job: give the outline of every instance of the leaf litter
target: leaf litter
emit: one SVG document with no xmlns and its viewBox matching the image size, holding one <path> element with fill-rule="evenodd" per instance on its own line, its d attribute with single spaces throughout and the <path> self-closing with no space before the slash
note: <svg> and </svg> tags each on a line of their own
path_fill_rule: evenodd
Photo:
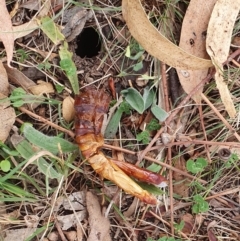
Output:
<svg viewBox="0 0 240 241">
<path fill-rule="evenodd" d="M 186 12 L 180 6 L 172 4 L 169 8 L 166 2 L 159 4 L 156 0 L 154 7 L 150 2 L 122 0 L 123 18 L 120 11 L 120 3 L 107 6 L 96 3 L 89 12 L 86 2 L 79 2 L 80 7 L 67 2 L 66 8 L 58 1 L 45 1 L 42 6 L 39 1 L 30 1 L 14 7 L 17 13 L 22 11 L 28 17 L 18 26 L 13 26 L 14 39 L 18 41 L 16 45 L 9 44 L 12 50 L 24 50 L 26 54 L 19 57 L 19 52 L 14 52 L 11 68 L 6 65 L 2 70 L 1 92 L 6 98 L 13 93 L 24 93 L 13 91 L 14 87 L 22 87 L 27 95 L 31 94 L 35 97 L 41 93 L 44 97 L 37 106 L 34 102 L 18 109 L 15 97 L 8 97 L 12 102 L 4 105 L 3 109 L 11 108 L 13 113 L 12 119 L 7 119 L 8 128 L 3 127 L 5 145 L 1 144 L 1 155 L 5 162 L 10 160 L 11 168 L 9 173 L 0 172 L 0 199 L 5 201 L 4 209 L 9 213 L 16 211 L 21 214 L 15 217 L 19 223 L 18 229 L 8 218 L 10 227 L 20 241 L 25 231 L 26 238 L 38 236 L 50 240 L 95 240 L 160 240 L 173 237 L 177 240 L 219 240 L 225 236 L 234 240 L 239 239 L 238 214 L 238 159 L 232 156 L 240 147 L 232 134 L 232 129 L 237 131 L 238 121 L 234 119 L 229 120 L 226 109 L 231 117 L 237 116 L 229 98 L 224 108 L 213 82 L 207 79 L 209 83 L 201 85 L 201 81 L 209 74 L 207 68 L 217 63 L 216 72 L 225 81 L 224 92 L 228 94 L 235 105 L 239 102 L 239 75 L 237 67 L 238 59 L 233 56 L 233 61 L 222 67 L 222 63 L 228 59 L 231 35 L 237 35 L 239 30 L 235 22 L 238 11 L 235 5 L 229 6 L 223 1 L 217 1 L 212 12 L 214 1 L 198 5 L 199 1 L 191 0 L 183 21 L 179 48 L 162 35 L 165 31 L 157 29 L 164 8 L 171 12 L 173 26 L 165 36 L 177 36 L 180 32 L 175 25 L 179 24 L 177 17 Z M 71 92 L 77 93 L 78 89 L 90 85 L 108 89 L 107 80 L 112 74 L 114 83 L 111 91 L 122 99 L 121 90 L 134 89 L 132 98 L 133 102 L 129 111 L 124 112 L 116 106 L 110 110 L 116 114 L 113 132 L 107 129 L 108 142 L 105 146 L 110 157 L 110 149 L 115 149 L 115 156 L 128 161 L 149 168 L 152 161 L 156 162 L 156 171 L 161 171 L 170 181 L 169 189 L 158 190 L 159 205 L 157 209 L 147 206 L 131 196 L 120 192 L 108 182 L 101 180 L 79 156 L 73 143 L 72 122 L 74 115 Z M 167 76 L 164 70 L 160 76 L 152 76 L 152 55 L 171 66 L 177 68 L 181 84 L 189 98 L 178 105 L 177 110 L 182 110 L 178 115 L 173 114 L 176 110 L 172 106 L 160 123 L 162 129 L 151 131 L 150 142 L 164 129 L 164 136 L 171 136 L 167 141 L 159 139 L 151 149 L 146 145 L 140 145 L 136 140 L 136 136 L 145 130 L 151 121 L 146 118 L 147 112 L 157 106 L 155 99 L 144 109 L 146 100 L 138 113 L 135 107 L 139 105 L 133 97 L 144 96 L 145 91 L 151 87 L 156 99 L 161 85 L 156 88 L 157 80 Z M 77 42 L 75 38 L 84 28 L 93 26 L 98 31 L 104 46 L 98 55 L 92 58 L 79 58 L 75 52 Z M 203 105 L 203 113 L 197 114 L 195 105 L 201 103 L 201 92 L 214 103 L 215 109 Z M 125 54 L 136 47 L 136 43 L 131 38 L 131 34 L 142 46 L 139 53 L 134 53 L 138 58 L 133 62 L 128 61 Z M 223 16 L 225 7 L 231 16 L 231 25 L 225 27 L 223 19 L 216 29 L 217 17 Z M 39 79 L 35 76 L 28 77 L 24 75 L 31 66 L 45 74 Z M 93 187 L 101 201 L 89 191 L 86 200 L 79 198 L 77 190 L 88 190 Z M 229 132 L 215 115 L 218 110 L 232 127 Z M 197 160 L 210 156 L 211 160 L 204 168 L 199 168 Z M 226 147 L 231 158 L 224 160 L 220 156 L 218 150 Z M 148 154 L 141 163 L 136 157 L 140 150 L 148 150 Z M 128 78 L 128 68 L 135 69 L 145 67 Z M 36 228 L 27 233 L 31 221 L 36 220 Z M 199 122 L 199 114 L 204 121 L 206 136 Z M 162 151 L 164 160 L 171 159 L 173 167 L 160 158 Z M 149 80 L 136 85 L 137 77 Z M 227 31 L 227 38 L 221 38 L 223 29 Z M 190 173 L 193 169 L 198 171 L 195 178 Z M 167 91 L 163 91 L 166 99 L 170 101 Z M 187 167 L 186 163 L 188 159 L 193 160 Z M 203 206 L 205 211 L 196 214 Z M 101 212 L 107 208 L 106 217 Z M 29 200 L 22 205 L 18 201 Z M 207 47 L 205 42 L 207 24 Z M 67 35 L 67 44 L 62 34 Z M 30 121 L 34 127 L 25 124 Z M 218 53 L 222 46 L 225 51 Z M 211 52 L 207 56 L 208 45 Z M 194 100 L 195 104 L 189 101 L 190 97 Z M 9 55 L 7 51 L 7 61 L 9 64 Z M 36 205 L 28 204 L 34 200 Z M 27 113 L 23 108 L 30 108 Z M 17 205 L 9 205 L 9 201 Z M 162 117 L 160 112 L 156 111 L 158 115 Z M 2 111 L 1 116 L 7 116 Z M 62 111 L 59 103 L 63 104 Z M 174 170 L 172 177 L 170 170 Z M 4 220 L 1 214 L 0 221 Z M 228 77 L 226 82 L 226 69 Z M 2 229 L 9 228 L 4 225 Z M 21 123 L 25 123 L 21 129 Z"/>
</svg>

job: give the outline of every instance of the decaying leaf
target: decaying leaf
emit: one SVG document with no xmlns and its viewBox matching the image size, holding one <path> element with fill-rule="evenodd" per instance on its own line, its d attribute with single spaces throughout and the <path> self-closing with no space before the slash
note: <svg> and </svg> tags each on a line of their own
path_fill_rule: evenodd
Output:
<svg viewBox="0 0 240 241">
<path fill-rule="evenodd" d="M 29 89 L 33 94 L 38 96 L 43 94 L 54 93 L 54 89 L 52 84 L 49 82 L 47 82 L 39 80 L 37 85 L 31 86 L 30 85 Z"/>
<path fill-rule="evenodd" d="M 230 117 L 234 117 L 236 115 L 236 111 L 229 91 L 227 85 L 224 81 L 223 74 L 223 70 L 222 63 L 227 60 L 228 55 L 231 42 L 231 38 L 234 25 L 236 19 L 240 8 L 240 0 L 233 1 L 223 0 L 218 0 L 215 5 L 209 22 L 207 33 L 206 45 L 207 51 L 212 60 L 213 63 L 216 69 L 215 79 L 216 81 L 217 87 L 219 90 L 222 101 Z"/>
<path fill-rule="evenodd" d="M 206 32 L 209 20 L 216 0 L 209 0 L 204 2 L 196 0 L 191 0 L 188 7 L 185 15 L 183 21 L 181 32 L 181 36 L 179 46 L 187 52 L 191 54 L 200 58 L 208 59 L 209 57 L 206 51 L 206 36 L 207 32 Z M 178 74 L 180 82 L 185 92 L 188 94 L 206 77 L 208 72 L 208 68 L 204 69 L 198 70 L 188 70 L 178 69 Z M 201 101 L 201 93 L 203 89 L 203 85 L 196 93 L 192 98 L 199 105 Z"/>
<path fill-rule="evenodd" d="M 182 197 L 188 197 L 189 195 L 189 187 L 190 181 L 185 177 L 182 175 L 176 172 L 173 172 L 173 177 L 175 181 L 173 188 L 174 193 L 180 195 Z M 180 157 L 175 163 L 175 168 L 177 168 L 183 171 L 187 171 L 186 168 L 186 162 L 183 157 Z"/>
<path fill-rule="evenodd" d="M 185 69 L 193 69 L 191 70 L 200 69 L 205 69 L 212 66 L 211 61 L 194 56 L 186 52 L 182 49 L 178 47 L 171 42 L 160 33 L 151 23 L 148 19 L 141 4 L 140 0 L 122 0 L 122 8 L 123 16 L 126 22 L 128 27 L 131 34 L 148 53 L 171 66 L 178 68 Z"/>
<path fill-rule="evenodd" d="M 86 199 L 87 208 L 89 215 L 90 234 L 87 240 L 88 241 L 97 241 L 95 240 L 102 241 L 110 241 L 111 239 L 110 235 L 109 234 L 110 228 L 110 224 L 109 220 L 102 215 L 100 206 L 97 197 L 90 192 L 87 192 Z"/>
<path fill-rule="evenodd" d="M 73 120 L 75 115 L 74 104 L 74 99 L 70 96 L 67 97 L 63 100 L 62 109 L 63 118 L 68 122 L 72 121 Z"/>
<path fill-rule="evenodd" d="M 3 65 L 1 61 L 0 62 L 0 93 L 6 96 L 8 96 L 9 92 L 9 87 L 8 76 L 6 70 Z"/>
<path fill-rule="evenodd" d="M 14 109 L 11 107 L 9 107 L 10 103 L 5 101 L 0 103 L 0 141 L 4 142 L 7 138 L 12 127 L 15 121 L 16 115 Z M 8 96 L 9 92 L 9 88 L 8 77 L 5 69 L 1 61 L 0 62 L 0 99 L 4 99 Z M 8 68 L 12 69 L 9 67 L 8 67 Z"/>
<path fill-rule="evenodd" d="M 14 40 L 18 39 L 19 38 L 23 37 L 29 34 L 35 30 L 39 28 L 39 26 L 37 22 L 36 18 L 34 18 L 30 20 L 30 21 L 18 26 L 14 26 L 13 28 L 13 32 Z M 38 17 L 42 17 L 47 15 L 51 6 L 51 1 L 43 1 L 43 5 L 42 3 L 38 16 Z M 4 0 L 0 0 L 2 1 Z"/>
<path fill-rule="evenodd" d="M 79 6 L 75 6 L 75 7 L 65 10 L 64 15 L 62 21 L 66 24 L 62 32 L 66 38 L 67 42 L 69 42 L 73 40 L 80 34 L 82 30 L 85 25 L 86 22 L 90 17 L 91 19 L 92 11 L 88 11 L 84 8 Z"/>
<path fill-rule="evenodd" d="M 14 38 L 12 24 L 10 15 L 6 7 L 6 4 L 5 0 L 0 0 L 0 40 L 2 41 L 6 51 L 7 55 L 7 63 L 9 67 L 13 56 Z"/>
</svg>

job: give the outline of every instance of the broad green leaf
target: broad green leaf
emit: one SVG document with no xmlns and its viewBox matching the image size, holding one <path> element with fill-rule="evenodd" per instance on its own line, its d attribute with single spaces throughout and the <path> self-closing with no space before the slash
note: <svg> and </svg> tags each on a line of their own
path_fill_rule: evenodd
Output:
<svg viewBox="0 0 240 241">
<path fill-rule="evenodd" d="M 61 33 L 58 27 L 50 17 L 47 16 L 40 19 L 40 27 L 42 30 L 54 44 L 58 45 L 59 43 L 65 39 L 64 35 Z"/>
<path fill-rule="evenodd" d="M 48 177 L 54 179 L 52 178 L 56 178 L 58 179 L 62 176 L 61 173 L 57 172 L 52 165 L 53 164 L 50 164 L 42 157 L 41 156 L 38 160 L 33 163 L 34 165 L 35 163 L 38 167 L 39 171 Z M 27 160 L 29 159 L 36 154 L 35 151 L 29 142 L 23 138 L 16 144 L 14 144 L 14 145 L 16 149 L 23 158 Z"/>
<path fill-rule="evenodd" d="M 124 90 L 121 92 L 123 96 L 124 96 L 126 101 L 130 104 L 131 107 L 139 113 L 141 114 L 143 113 L 145 109 L 144 108 L 144 101 L 141 95 L 136 89 L 132 88 L 127 88 L 129 89 Z"/>
<path fill-rule="evenodd" d="M 154 89 L 145 88 L 144 91 L 143 95 L 144 105 L 145 110 L 151 106 L 153 102 L 155 95 L 154 91 L 152 90 Z"/>
<path fill-rule="evenodd" d="M 137 72 L 138 71 L 142 69 L 143 67 L 143 62 L 141 61 L 137 63 L 136 63 L 133 68 L 133 70 Z"/>
<path fill-rule="evenodd" d="M 75 94 L 79 94 L 79 85 L 77 73 L 77 69 L 73 61 L 72 60 L 72 53 L 68 51 L 68 45 L 65 41 L 64 44 L 64 45 L 60 47 L 59 53 L 61 61 L 60 62 L 60 66 L 65 73 L 69 80 L 71 84 L 73 91 Z"/>
<path fill-rule="evenodd" d="M 62 153 L 71 152 L 78 150 L 78 149 L 77 145 L 58 137 L 52 137 L 45 135 L 34 128 L 33 128 L 31 124 L 27 123 L 26 123 L 22 125 L 21 129 L 26 139 L 31 143 L 41 148 L 50 152 L 55 155 L 61 151 Z"/>
<path fill-rule="evenodd" d="M 114 138 L 117 132 L 119 125 L 123 112 L 120 108 L 119 108 L 112 117 L 108 124 L 106 129 L 105 132 L 104 136 L 106 139 L 110 139 Z"/>
<path fill-rule="evenodd" d="M 169 115 L 167 112 L 155 104 L 153 104 L 151 108 L 151 110 L 153 114 L 158 120 L 162 122 L 166 120 L 166 119 Z"/>
</svg>

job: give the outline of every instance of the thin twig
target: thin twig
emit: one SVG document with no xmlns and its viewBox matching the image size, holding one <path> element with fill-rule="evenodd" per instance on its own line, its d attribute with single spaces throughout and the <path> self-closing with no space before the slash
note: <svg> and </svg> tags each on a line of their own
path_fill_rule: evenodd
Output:
<svg viewBox="0 0 240 241">
<path fill-rule="evenodd" d="M 33 117 L 38 121 L 42 122 L 48 125 L 53 127 L 54 128 L 67 134 L 71 137 L 74 138 L 75 134 L 71 131 L 64 128 L 46 119 L 28 110 L 24 107 L 19 107 L 19 110 L 28 115 Z"/>
<path fill-rule="evenodd" d="M 210 107 L 214 112 L 220 119 L 225 125 L 232 133 L 236 138 L 239 142 L 240 140 L 240 136 L 238 134 L 234 129 L 221 114 L 214 106 L 204 94 L 202 92 L 201 96 L 203 99 Z"/>
</svg>

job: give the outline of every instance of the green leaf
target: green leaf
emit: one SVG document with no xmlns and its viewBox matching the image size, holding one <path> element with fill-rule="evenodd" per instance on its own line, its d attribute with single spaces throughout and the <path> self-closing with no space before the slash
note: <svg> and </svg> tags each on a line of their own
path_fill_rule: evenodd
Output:
<svg viewBox="0 0 240 241">
<path fill-rule="evenodd" d="M 78 146 L 61 138 L 57 137 L 51 137 L 47 136 L 33 128 L 31 124 L 27 123 L 26 123 L 22 125 L 21 129 L 26 139 L 33 144 L 41 148 L 50 152 L 55 155 L 60 152 L 60 151 L 64 153 L 71 152 L 78 150 Z"/>
<path fill-rule="evenodd" d="M 8 172 L 10 170 L 11 166 L 10 162 L 8 160 L 4 160 L 0 162 L 0 168 L 3 170 L 1 171 Z"/>
<path fill-rule="evenodd" d="M 151 108 L 151 111 L 156 118 L 160 121 L 162 122 L 166 120 L 166 119 L 169 115 L 166 111 L 161 108 L 154 103 L 153 104 Z"/>
<path fill-rule="evenodd" d="M 197 214 L 200 213 L 209 211 L 209 206 L 208 202 L 204 201 L 196 203 L 192 206 L 192 212 Z"/>
<path fill-rule="evenodd" d="M 161 165 L 154 163 L 151 164 L 151 165 L 147 167 L 147 170 L 154 172 L 159 172 L 161 169 L 162 168 Z"/>
<path fill-rule="evenodd" d="M 152 184 L 149 184 L 144 182 L 140 182 L 137 180 L 134 181 L 145 190 L 146 190 L 150 193 L 154 194 L 155 195 L 163 195 L 164 193 L 162 189 Z"/>
<path fill-rule="evenodd" d="M 15 150 L 10 149 L 7 145 L 6 145 L 0 141 L 0 146 L 1 150 L 5 152 L 7 155 L 12 156 L 17 156 L 20 154 Z"/>
<path fill-rule="evenodd" d="M 206 159 L 202 158 L 197 158 L 196 161 L 189 159 L 191 160 L 188 160 L 186 164 L 187 170 L 195 174 L 200 172 L 204 170 L 204 169 L 207 165 L 207 163 Z"/>
<path fill-rule="evenodd" d="M 119 125 L 123 112 L 120 108 L 119 108 L 112 117 L 107 126 L 105 131 L 104 136 L 106 139 L 110 139 L 114 138 L 117 132 Z"/>
<path fill-rule="evenodd" d="M 65 73 L 69 80 L 71 84 L 73 91 L 75 94 L 79 94 L 79 85 L 77 73 L 77 69 L 73 61 L 72 60 L 72 53 L 68 51 L 68 45 L 65 41 L 64 44 L 64 45 L 60 47 L 59 53 L 61 61 L 60 62 L 60 66 Z"/>
<path fill-rule="evenodd" d="M 40 27 L 42 30 L 54 44 L 58 45 L 59 43 L 65 39 L 64 35 L 62 34 L 57 26 L 54 22 L 50 17 L 47 16 L 40 19 Z"/>
<path fill-rule="evenodd" d="M 139 113 L 141 114 L 143 113 L 145 109 L 144 108 L 144 101 L 141 95 L 136 89 L 132 88 L 127 88 L 129 89 L 124 90 L 121 92 L 123 96 L 124 96 L 126 101 L 130 104 L 131 107 Z"/>
<path fill-rule="evenodd" d="M 39 159 L 32 163 L 35 164 L 38 166 L 39 171 L 48 177 L 53 179 L 56 178 L 58 179 L 61 178 L 62 174 L 58 172 L 54 169 L 53 165 L 48 163 L 43 157 L 40 157 Z M 33 156 L 36 155 L 36 152 L 29 142 L 22 137 L 23 138 L 19 140 L 19 142 L 14 144 L 15 148 L 17 149 L 19 153 L 23 158 L 28 160 L 29 159 Z"/>
<path fill-rule="evenodd" d="M 137 134 L 136 138 L 138 142 L 142 142 L 144 144 L 148 144 L 150 141 L 150 135 L 148 131 L 142 131 L 141 133 Z"/>
<path fill-rule="evenodd" d="M 126 51 L 125 56 L 129 58 L 131 57 L 131 55 L 130 46 L 128 45 L 126 49 Z"/>
<path fill-rule="evenodd" d="M 181 221 L 178 225 L 177 223 L 173 225 L 175 226 L 174 227 L 177 231 L 178 232 L 182 231 L 183 227 L 184 228 L 185 223 L 182 219 Z"/>
<path fill-rule="evenodd" d="M 154 97 L 155 97 L 155 93 L 154 93 L 153 89 L 145 88 L 144 91 L 143 96 L 144 104 L 144 108 L 145 110 L 150 107 L 153 103 Z"/>
<path fill-rule="evenodd" d="M 137 72 L 138 71 L 142 69 L 143 67 L 143 62 L 141 61 L 137 63 L 136 63 L 133 68 L 133 70 Z"/>
</svg>

